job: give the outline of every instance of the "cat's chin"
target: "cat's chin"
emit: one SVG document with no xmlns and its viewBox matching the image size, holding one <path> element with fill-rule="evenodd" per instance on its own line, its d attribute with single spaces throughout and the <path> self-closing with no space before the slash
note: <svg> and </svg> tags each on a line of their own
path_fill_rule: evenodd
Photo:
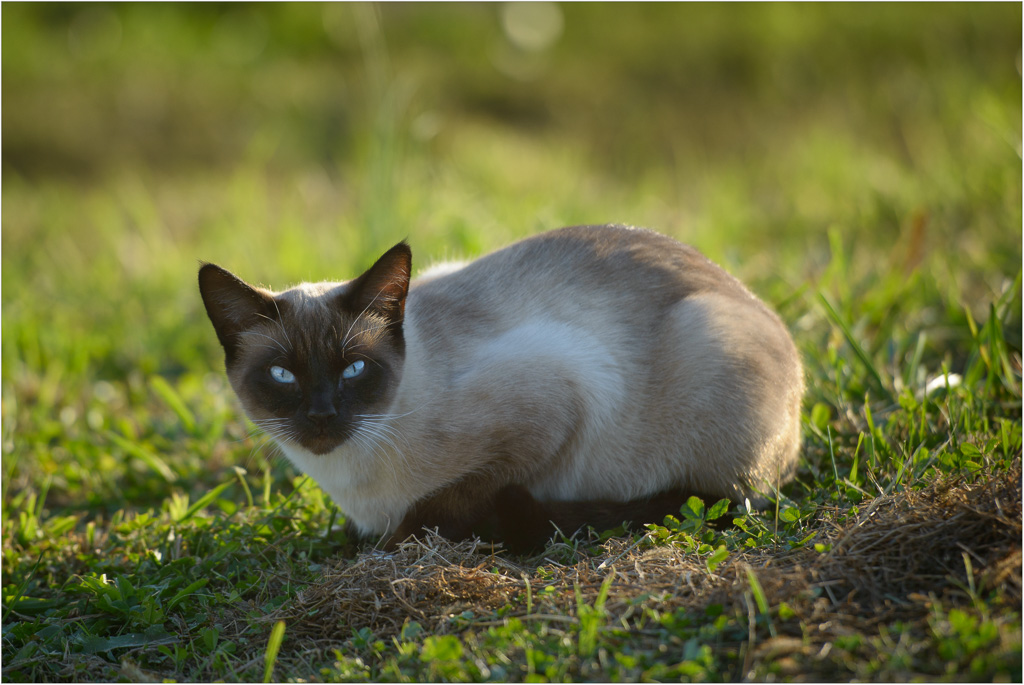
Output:
<svg viewBox="0 0 1024 685">
<path fill-rule="evenodd" d="M 315 437 L 307 438 L 301 441 L 300 445 L 306 450 L 317 456 L 322 456 L 328 454 L 333 451 L 344 442 L 343 438 L 326 436 L 324 437 Z"/>
</svg>

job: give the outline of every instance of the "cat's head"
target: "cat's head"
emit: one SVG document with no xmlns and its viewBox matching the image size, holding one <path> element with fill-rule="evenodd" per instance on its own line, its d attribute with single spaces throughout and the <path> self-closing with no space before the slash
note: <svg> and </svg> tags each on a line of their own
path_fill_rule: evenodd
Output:
<svg viewBox="0 0 1024 685">
<path fill-rule="evenodd" d="M 199 286 L 206 310 L 224 350 L 227 375 L 249 418 L 279 441 L 300 445 L 314 454 L 326 454 L 352 436 L 362 418 L 387 412 L 401 377 L 405 354 L 403 323 L 411 263 L 411 251 L 403 241 L 391 249 L 360 277 L 345 283 L 306 284 L 278 293 L 250 285 L 214 264 L 204 264 L 199 271 Z"/>
</svg>

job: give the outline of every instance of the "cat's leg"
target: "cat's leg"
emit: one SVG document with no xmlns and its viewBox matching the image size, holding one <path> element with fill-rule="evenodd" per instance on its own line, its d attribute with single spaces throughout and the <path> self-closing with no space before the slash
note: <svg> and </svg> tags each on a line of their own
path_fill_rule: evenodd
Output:
<svg viewBox="0 0 1024 685">
<path fill-rule="evenodd" d="M 395 531 L 385 543 L 384 548 L 390 550 L 411 536 L 421 534 L 427 530 L 436 530 L 442 536 L 455 541 L 467 539 L 475 535 L 488 540 L 495 540 L 487 524 L 499 488 L 493 477 L 473 474 L 418 501 L 410 508 Z"/>
<path fill-rule="evenodd" d="M 601 531 L 623 526 L 629 531 L 640 532 L 646 523 L 661 523 L 667 515 L 678 516 L 681 508 L 691 496 L 698 496 L 709 506 L 721 497 L 679 488 L 668 489 L 650 496 L 623 502 L 607 500 L 573 501 L 539 501 L 522 485 L 508 485 L 497 489 L 479 479 L 467 478 L 419 502 L 411 509 L 385 547 L 389 550 L 405 539 L 426 529 L 435 529 L 446 538 L 460 540 L 475 536 L 487 541 L 500 543 L 511 553 L 524 554 L 540 551 L 556 532 L 571 535 L 588 526 Z"/>
<path fill-rule="evenodd" d="M 525 553 L 541 548 L 556 531 L 547 506 L 539 502 L 523 487 L 516 485 L 499 488 L 479 482 L 474 478 L 467 478 L 416 503 L 409 511 L 385 545 L 385 549 L 393 549 L 398 543 L 427 530 L 436 530 L 442 536 L 455 541 L 476 537 L 486 541 L 502 543 L 505 548 L 514 553 Z"/>
</svg>

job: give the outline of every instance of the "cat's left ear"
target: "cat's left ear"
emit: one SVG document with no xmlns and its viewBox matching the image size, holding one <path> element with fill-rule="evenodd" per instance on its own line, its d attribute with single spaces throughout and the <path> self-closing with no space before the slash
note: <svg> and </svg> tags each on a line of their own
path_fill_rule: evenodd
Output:
<svg viewBox="0 0 1024 685">
<path fill-rule="evenodd" d="M 199 272 L 199 285 L 203 301 L 209 317 L 226 354 L 226 361 L 230 364 L 238 354 L 240 342 L 240 335 L 262 319 L 271 319 L 276 315 L 277 307 L 271 293 L 265 290 L 252 287 L 230 272 L 214 264 L 204 263 Z"/>
<path fill-rule="evenodd" d="M 378 259 L 372 267 L 351 282 L 346 297 L 348 306 L 359 313 L 365 311 L 379 313 L 394 323 L 400 323 L 404 317 L 405 302 L 408 291 L 411 269 L 411 248 L 403 241 L 394 246 Z"/>
</svg>

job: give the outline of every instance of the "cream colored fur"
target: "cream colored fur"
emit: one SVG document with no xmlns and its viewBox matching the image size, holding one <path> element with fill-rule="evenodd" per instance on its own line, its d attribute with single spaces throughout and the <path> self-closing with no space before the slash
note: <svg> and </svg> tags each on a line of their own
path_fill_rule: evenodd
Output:
<svg viewBox="0 0 1024 685">
<path fill-rule="evenodd" d="M 493 472 L 498 479 L 525 484 L 536 498 L 546 500 L 635 499 L 676 485 L 741 500 L 768 491 L 791 478 L 798 457 L 802 371 L 796 350 L 780 319 L 734 279 L 693 250 L 652 231 L 608 226 L 564 229 L 536 236 L 463 266 L 435 268 L 411 285 L 405 312 L 406 358 L 395 400 L 385 414 L 368 422 L 364 432 L 327 455 L 314 455 L 296 444 L 281 441 L 285 455 L 323 487 L 364 535 L 392 533 L 414 502 L 470 473 Z M 310 298 L 339 284 L 301 287 Z"/>
</svg>

